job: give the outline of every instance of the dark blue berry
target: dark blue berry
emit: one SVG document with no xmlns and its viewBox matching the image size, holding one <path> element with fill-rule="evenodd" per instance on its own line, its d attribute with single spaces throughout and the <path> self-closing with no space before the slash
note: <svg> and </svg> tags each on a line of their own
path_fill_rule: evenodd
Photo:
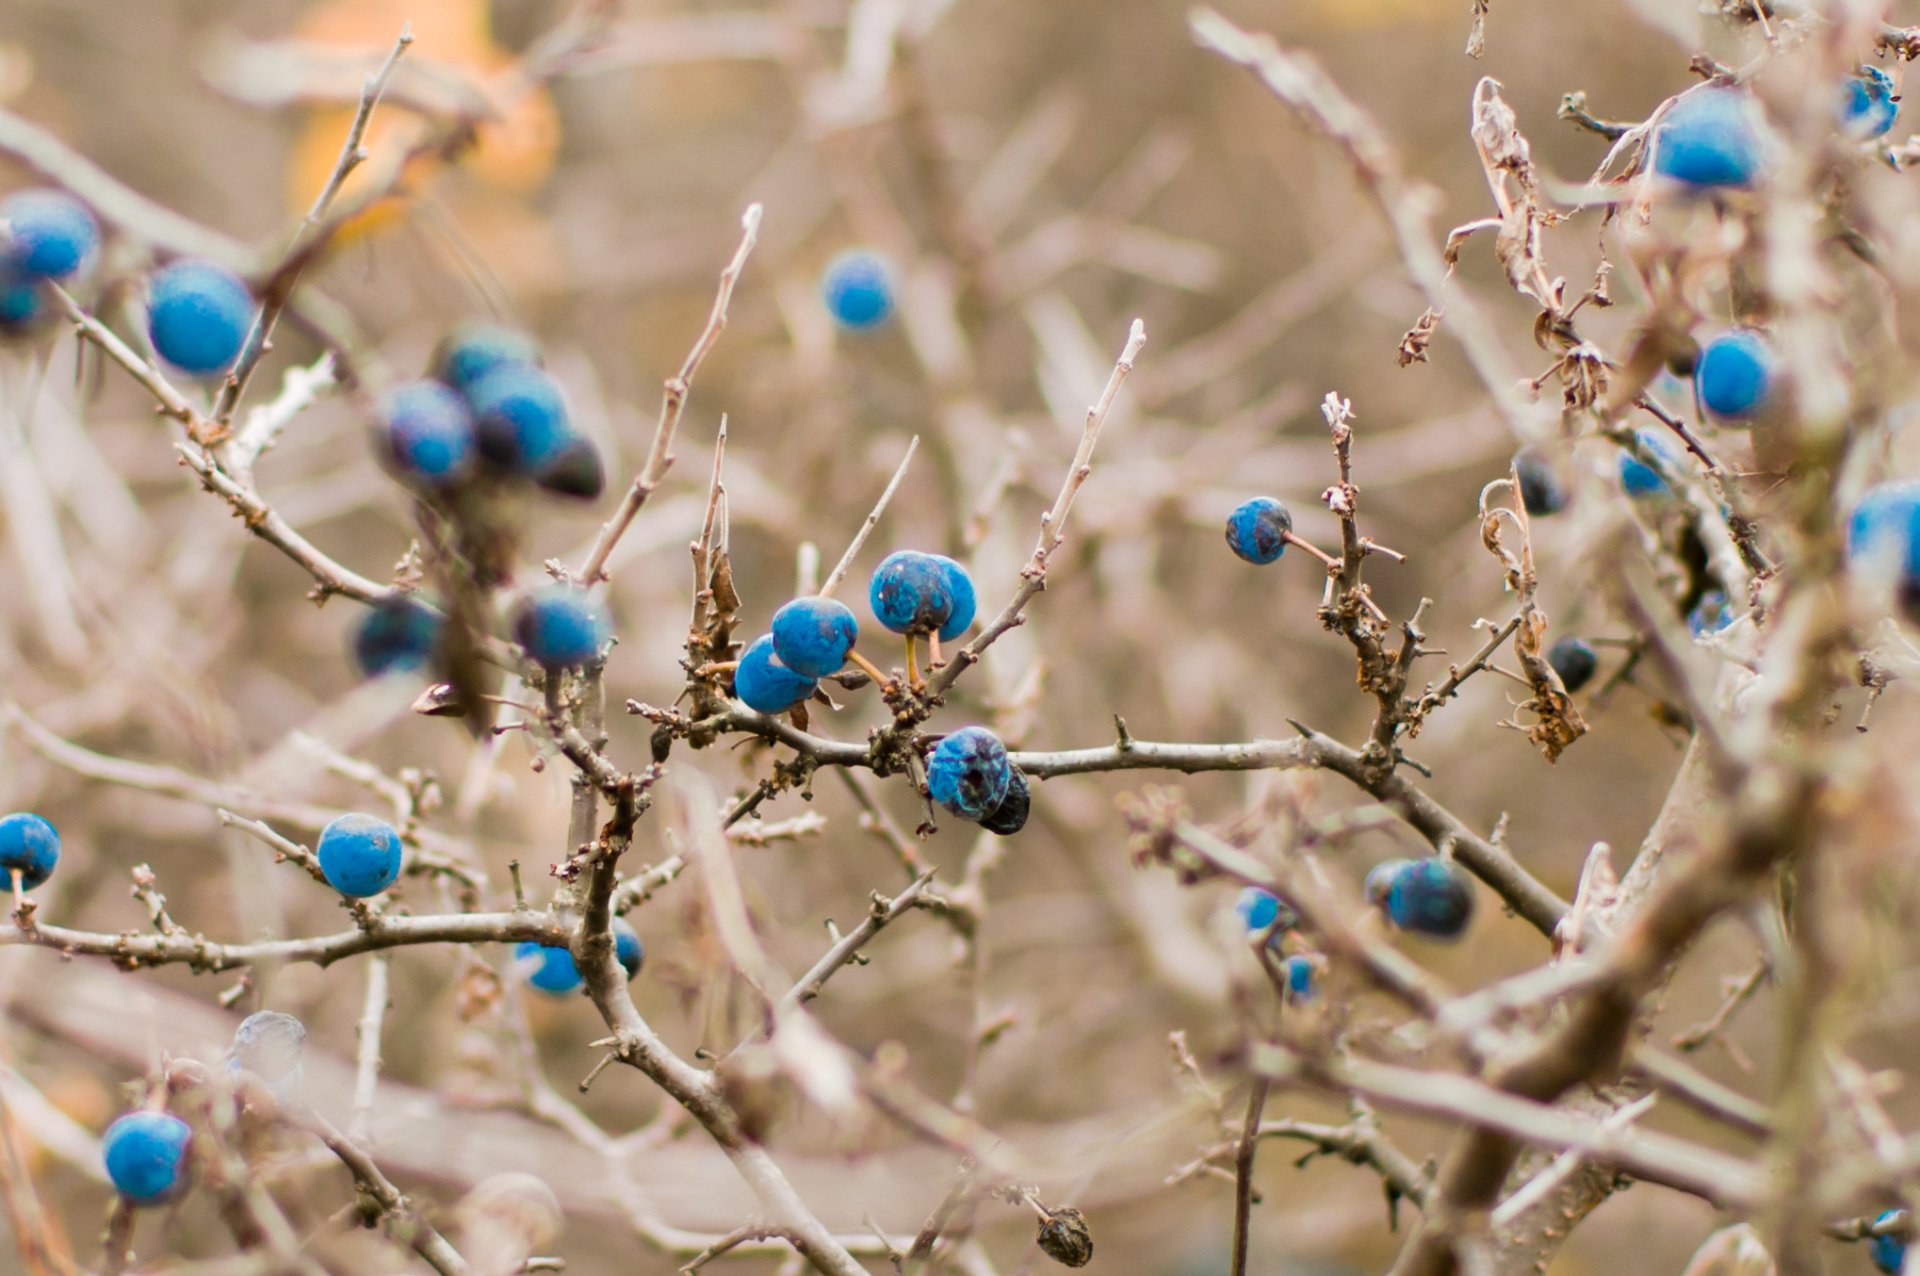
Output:
<svg viewBox="0 0 1920 1276">
<path fill-rule="evenodd" d="M 1623 449 L 1619 459 L 1619 471 L 1623 490 L 1634 499 L 1645 499 L 1666 494 L 1670 491 L 1666 480 L 1659 471 L 1640 460 L 1631 453 Z M 1636 434 L 1641 445 L 1669 467 L 1677 465 L 1677 460 L 1671 448 L 1660 435 L 1644 430 Z"/>
<path fill-rule="evenodd" d="M 359 622 L 353 635 L 353 653 L 357 663 L 365 675 L 370 677 L 393 671 L 412 671 L 426 666 L 432 658 L 441 635 L 442 617 L 408 594 L 390 594 L 373 604 Z"/>
<path fill-rule="evenodd" d="M 387 459 L 401 478 L 436 487 L 453 484 L 471 472 L 478 460 L 474 426 L 464 399 L 438 381 L 424 380 L 403 385 L 387 396 L 383 416 Z"/>
<path fill-rule="evenodd" d="M 1277 934 L 1291 929 L 1298 924 L 1298 916 L 1294 909 L 1274 894 L 1259 887 L 1249 886 L 1242 889 L 1236 900 L 1235 911 L 1246 930 L 1250 933 L 1272 930 Z"/>
<path fill-rule="evenodd" d="M 1841 131 L 1852 140 L 1865 141 L 1882 136 L 1890 130 L 1896 118 L 1898 107 L 1893 78 L 1877 66 L 1863 65 L 1842 84 L 1837 109 Z"/>
<path fill-rule="evenodd" d="M 868 250 L 854 249 L 840 254 L 829 263 L 822 275 L 821 292 L 829 313 L 844 327 L 855 330 L 871 329 L 885 322 L 894 310 L 894 286 L 890 269 L 882 258 Z"/>
<path fill-rule="evenodd" d="M 515 947 L 515 962 L 523 966 L 530 987 L 559 998 L 582 988 L 585 982 L 568 947 L 541 945 L 533 941 L 523 941 Z M 610 931 L 614 939 L 616 959 L 630 980 L 637 976 L 644 963 L 644 949 L 636 932 L 624 919 L 616 917 L 611 920 Z"/>
<path fill-rule="evenodd" d="M 1690 92 L 1676 101 L 1657 126 L 1653 143 L 1653 166 L 1656 173 L 1696 188 L 1746 187 L 1753 183 L 1762 165 L 1762 143 L 1756 106 L 1745 93 L 1731 88 L 1705 87 Z"/>
<path fill-rule="evenodd" d="M 1022 830 L 1029 816 L 1031 798 L 1030 785 L 1025 775 L 1016 766 L 1010 769 L 1009 785 L 1006 795 L 980 823 L 984 829 L 1001 836 L 1010 836 Z"/>
<path fill-rule="evenodd" d="M 1316 995 L 1316 964 L 1312 958 L 1304 954 L 1297 954 L 1287 958 L 1282 965 L 1282 971 L 1289 994 L 1295 999 L 1303 1001 L 1312 1000 Z"/>
<path fill-rule="evenodd" d="M 211 376 L 226 372 L 238 358 L 253 320 L 254 302 L 246 283 L 228 269 L 210 261 L 186 260 L 169 265 L 153 276 L 149 291 L 148 332 L 154 348 L 167 363 L 193 376 Z"/>
<path fill-rule="evenodd" d="M 1598 668 L 1598 657 L 1593 647 L 1581 638 L 1569 634 L 1554 642 L 1547 653 L 1547 660 L 1568 693 L 1576 692 L 1589 683 Z"/>
<path fill-rule="evenodd" d="M 955 575 L 937 555 L 905 550 L 888 555 L 877 567 L 870 581 L 869 606 L 884 628 L 899 634 L 924 635 L 936 632 L 957 636 L 965 627 L 952 628 L 957 606 Z"/>
<path fill-rule="evenodd" d="M 1257 496 L 1236 507 L 1229 516 L 1226 526 L 1226 540 L 1233 552 L 1247 562 L 1264 565 L 1276 561 L 1284 552 L 1292 525 L 1291 515 L 1286 506 L 1274 498 Z"/>
<path fill-rule="evenodd" d="M 0 890 L 7 889 L 12 871 L 20 871 L 22 890 L 34 890 L 47 880 L 56 868 L 60 852 L 60 838 L 54 826 L 38 814 L 19 812 L 0 818 Z"/>
<path fill-rule="evenodd" d="M 1902 1271 L 1908 1242 L 1904 1236 L 1889 1233 L 1875 1235 L 1870 1239 L 1869 1250 L 1870 1258 L 1876 1268 L 1889 1276 L 1897 1276 Z M 1903 1211 L 1890 1209 L 1881 1213 L 1875 1220 L 1875 1226 L 1891 1222 L 1899 1217 Z"/>
<path fill-rule="evenodd" d="M 948 619 L 938 628 L 938 636 L 943 641 L 952 641 L 964 634 L 974 621 L 977 607 L 977 596 L 975 587 L 966 568 L 954 559 L 936 554 L 930 556 L 942 571 L 946 582 L 946 592 L 950 601 Z"/>
<path fill-rule="evenodd" d="M 734 672 L 734 694 L 755 711 L 767 714 L 780 713 L 808 699 L 817 688 L 816 680 L 799 675 L 777 660 L 772 635 L 763 635 L 748 647 L 740 658 Z"/>
<path fill-rule="evenodd" d="M 1560 512 L 1565 507 L 1568 497 L 1552 467 L 1535 453 L 1524 450 L 1514 456 L 1512 463 L 1518 478 L 1522 504 L 1529 515 L 1546 516 Z"/>
<path fill-rule="evenodd" d="M 436 347 L 430 359 L 429 374 L 461 394 L 467 394 L 490 373 L 505 366 L 540 367 L 541 357 L 537 343 L 525 333 L 493 323 L 470 322 L 457 325 Z"/>
<path fill-rule="evenodd" d="M 27 281 L 67 280 L 79 272 L 98 247 L 101 232 L 89 207 L 64 191 L 38 188 L 17 192 L 0 202 L 0 259 L 18 277 Z"/>
<path fill-rule="evenodd" d="M 1762 339 L 1752 331 L 1738 330 L 1721 334 L 1705 344 L 1695 368 L 1695 387 L 1704 408 L 1715 416 L 1729 422 L 1749 422 L 1766 410 L 1776 384 L 1775 357 Z"/>
<path fill-rule="evenodd" d="M 1381 863 L 1370 869 L 1364 880 L 1362 893 L 1367 902 L 1385 910 L 1393 882 L 1400 872 L 1413 861 L 1402 859 L 1393 859 Z"/>
<path fill-rule="evenodd" d="M 605 467 L 598 448 L 583 435 L 572 434 L 549 466 L 537 476 L 536 482 L 543 489 L 556 494 L 583 500 L 591 500 L 600 496 L 605 489 Z"/>
<path fill-rule="evenodd" d="M 858 637 L 858 623 L 851 610 L 838 600 L 816 596 L 807 596 L 790 601 L 777 610 L 771 621 L 771 636 L 775 656 L 790 670 L 804 677 L 817 679 L 837 672 L 844 664 Z"/>
<path fill-rule="evenodd" d="M 1389 918 L 1397 927 L 1434 938 L 1454 939 L 1464 932 L 1472 916 L 1475 896 L 1471 878 L 1451 861 L 1435 857 L 1408 862 L 1394 875 L 1387 893 L 1386 910 Z"/>
<path fill-rule="evenodd" d="M 169 1113 L 144 1111 L 123 1115 L 108 1128 L 101 1143 L 106 1172 L 117 1191 L 134 1205 L 157 1204 L 176 1194 L 183 1184 L 191 1133 L 186 1123 Z"/>
<path fill-rule="evenodd" d="M 516 608 L 513 627 L 515 639 L 534 662 L 549 670 L 581 667 L 595 660 L 608 639 L 607 623 L 600 609 L 580 590 L 558 583 L 527 596 Z"/>
<path fill-rule="evenodd" d="M 402 865 L 402 842 L 397 832 L 390 824 L 370 815 L 351 813 L 336 818 L 323 830 L 315 851 L 321 868 L 329 884 L 344 895 L 353 898 L 364 898 L 379 894 L 398 878 Z"/>
<path fill-rule="evenodd" d="M 1003 742 L 985 727 L 971 726 L 949 734 L 938 743 L 927 761 L 927 778 L 930 795 L 935 801 L 962 819 L 979 822 L 992 813 L 1005 798 L 1010 788 L 1012 768 Z"/>
<path fill-rule="evenodd" d="M 556 381 L 537 367 L 508 363 L 493 370 L 472 386 L 469 397 L 481 454 L 490 461 L 510 471 L 532 477 L 541 476 L 560 464 L 576 435 L 571 426 L 563 396 Z"/>
</svg>

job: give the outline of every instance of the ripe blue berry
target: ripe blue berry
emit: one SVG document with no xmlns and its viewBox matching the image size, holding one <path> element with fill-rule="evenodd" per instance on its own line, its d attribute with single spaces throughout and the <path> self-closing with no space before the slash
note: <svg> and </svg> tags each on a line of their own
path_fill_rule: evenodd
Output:
<svg viewBox="0 0 1920 1276">
<path fill-rule="evenodd" d="M 980 823 L 983 828 L 1000 836 L 1010 836 L 1022 830 L 1030 813 L 1031 794 L 1028 779 L 1016 766 L 1010 769 L 1009 786 L 1005 797 Z"/>
<path fill-rule="evenodd" d="M 1551 515 L 1560 512 L 1565 506 L 1567 499 L 1565 491 L 1553 469 L 1535 453 L 1523 450 L 1514 456 L 1512 463 L 1518 477 L 1521 501 L 1528 514 L 1535 516 Z"/>
<path fill-rule="evenodd" d="M 1004 800 L 1010 788 L 1012 768 L 1003 742 L 985 727 L 971 726 L 945 736 L 934 749 L 927 762 L 927 780 L 931 798 L 962 819 L 978 822 L 989 816 Z"/>
<path fill-rule="evenodd" d="M 352 643 L 355 660 L 366 676 L 371 677 L 393 671 L 410 671 L 422 668 L 431 660 L 441 633 L 442 617 L 410 595 L 396 593 L 384 597 L 372 605 L 356 627 Z"/>
<path fill-rule="evenodd" d="M 8 886 L 11 873 L 17 870 L 21 875 L 22 890 L 35 889 L 49 879 L 57 864 L 60 851 L 59 834 L 51 823 L 37 814 L 20 812 L 0 818 L 0 889 Z"/>
<path fill-rule="evenodd" d="M 1718 335 L 1704 346 L 1695 368 L 1695 387 L 1704 408 L 1713 415 L 1728 422 L 1746 423 L 1765 412 L 1777 383 L 1774 355 L 1759 335 L 1751 331 L 1737 330 Z"/>
<path fill-rule="evenodd" d="M 555 997 L 561 997 L 583 987 L 584 980 L 569 949 L 563 946 L 548 946 L 525 940 L 515 947 L 515 962 L 524 967 L 529 985 L 539 991 Z M 637 976 L 644 962 L 644 949 L 636 931 L 623 919 L 616 917 L 611 920 L 610 930 L 615 942 L 615 956 L 630 980 Z"/>
<path fill-rule="evenodd" d="M 1298 916 L 1294 909 L 1274 894 L 1259 887 L 1249 886 L 1242 889 L 1236 900 L 1235 911 L 1246 930 L 1250 933 L 1271 930 L 1277 934 L 1291 929 L 1298 924 Z"/>
<path fill-rule="evenodd" d="M 1389 919 L 1399 928 L 1441 939 L 1457 938 L 1464 932 L 1473 913 L 1474 891 L 1469 876 L 1451 861 L 1434 857 L 1409 862 L 1394 875 L 1387 893 L 1386 908 Z"/>
<path fill-rule="evenodd" d="M 1652 161 L 1655 172 L 1685 185 L 1697 188 L 1737 188 L 1751 185 L 1761 169 L 1763 155 L 1757 107 L 1745 93 L 1731 88 L 1703 87 L 1680 97 L 1663 117 L 1655 132 Z"/>
<path fill-rule="evenodd" d="M 1723 630 L 1733 622 L 1734 616 L 1729 599 L 1723 591 L 1711 590 L 1701 596 L 1686 619 L 1690 633 L 1697 639 Z"/>
<path fill-rule="evenodd" d="M 894 307 L 894 286 L 890 269 L 882 258 L 870 251 L 854 248 L 835 257 L 822 273 L 821 290 L 827 308 L 835 320 L 848 329 L 867 330 L 884 323 L 892 314 Z"/>
<path fill-rule="evenodd" d="M 1898 106 L 1893 78 L 1877 66 L 1863 65 L 1842 84 L 1837 105 L 1837 112 L 1841 133 L 1855 141 L 1865 141 L 1882 136 L 1890 130 L 1897 116 Z"/>
<path fill-rule="evenodd" d="M 534 662 L 549 670 L 581 667 L 595 660 L 609 637 L 603 612 L 580 590 L 557 583 L 528 596 L 517 607 L 513 624 L 515 639 Z"/>
<path fill-rule="evenodd" d="M 1559 639 L 1548 649 L 1547 660 L 1568 693 L 1576 692 L 1589 682 L 1597 670 L 1598 661 L 1597 654 L 1592 646 L 1581 638 L 1569 635 Z"/>
<path fill-rule="evenodd" d="M 154 348 L 167 363 L 193 376 L 212 376 L 226 372 L 239 356 L 252 321 L 254 305 L 249 288 L 237 275 L 210 261 L 186 260 L 169 265 L 153 276 L 149 291 L 148 332 Z"/>
<path fill-rule="evenodd" d="M 740 658 L 734 672 L 734 694 L 755 711 L 767 714 L 781 713 L 808 699 L 817 688 L 816 680 L 799 675 L 777 660 L 772 635 L 763 635 L 748 647 Z"/>
<path fill-rule="evenodd" d="M 1670 490 L 1666 481 L 1659 471 L 1643 462 L 1629 452 L 1622 450 L 1619 460 L 1619 472 L 1623 490 L 1634 499 L 1645 499 L 1667 494 Z M 1671 448 L 1660 435 L 1646 429 L 1636 433 L 1641 445 L 1654 454 L 1668 467 L 1677 466 L 1678 460 Z"/>
<path fill-rule="evenodd" d="M 18 191 L 0 202 L 0 258 L 15 275 L 26 281 L 66 280 L 77 274 L 99 247 L 100 229 L 87 205 L 63 191 L 41 188 Z"/>
<path fill-rule="evenodd" d="M 106 1171 L 115 1188 L 134 1205 L 158 1204 L 173 1195 L 182 1187 L 191 1132 L 186 1123 L 169 1113 L 143 1111 L 125 1114 L 113 1122 L 103 1137 L 102 1148 Z"/>
<path fill-rule="evenodd" d="M 944 575 L 950 608 L 947 620 L 939 626 L 938 635 L 942 641 L 952 641 L 964 634 L 974 621 L 977 607 L 977 596 L 975 587 L 966 568 L 954 559 L 936 554 L 930 556 Z"/>
<path fill-rule="evenodd" d="M 429 374 L 461 394 L 467 394 L 490 373 L 504 366 L 540 367 L 541 359 L 538 344 L 525 333 L 488 322 L 468 322 L 456 326 L 436 347 L 430 359 Z"/>
<path fill-rule="evenodd" d="M 25 332 L 51 314 L 44 289 L 37 282 L 19 277 L 0 263 L 0 338 Z"/>
<path fill-rule="evenodd" d="M 1385 910 L 1393 881 L 1403 869 L 1410 865 L 1413 861 L 1402 859 L 1394 859 L 1380 863 L 1370 870 L 1364 880 L 1362 893 L 1367 902 Z"/>
<path fill-rule="evenodd" d="M 556 382 L 541 369 L 523 364 L 506 364 L 493 370 L 472 386 L 469 395 L 480 451 L 485 458 L 506 469 L 535 478 L 558 466 L 576 435 L 570 425 L 564 398 Z"/>
<path fill-rule="evenodd" d="M 316 850 L 320 867 L 329 884 L 344 895 L 353 898 L 364 898 L 379 894 L 397 880 L 402 866 L 402 844 L 396 829 L 383 821 L 370 815 L 351 813 L 336 818 L 323 829 Z"/>
<path fill-rule="evenodd" d="M 1316 995 L 1316 964 L 1312 958 L 1304 954 L 1297 954 L 1287 958 L 1281 967 L 1289 994 L 1295 999 L 1303 1001 L 1312 1000 Z"/>
<path fill-rule="evenodd" d="M 1285 552 L 1287 535 L 1292 529 L 1292 519 L 1287 507 L 1278 500 L 1268 497 L 1255 497 L 1236 507 L 1229 516 L 1226 526 L 1226 540 L 1233 552 L 1247 562 L 1264 565 L 1274 562 Z"/>
<path fill-rule="evenodd" d="M 605 468 L 598 448 L 583 435 L 571 434 L 549 466 L 537 476 L 536 482 L 543 489 L 556 494 L 591 501 L 601 495 L 605 486 Z"/>
<path fill-rule="evenodd" d="M 965 626 L 953 627 L 960 599 L 956 598 L 956 574 L 939 556 L 905 549 L 889 555 L 878 565 L 870 581 L 869 604 L 877 620 L 887 629 L 898 634 L 921 635 L 937 632 L 944 638 L 964 631 Z M 971 596 L 971 580 L 966 578 L 967 594 Z M 957 576 L 966 579 L 963 569 Z"/>
<path fill-rule="evenodd" d="M 1907 589 L 1920 582 L 1920 481 L 1903 480 L 1879 484 L 1863 495 L 1848 523 L 1848 556 L 1872 572 L 1885 574 Z"/>
<path fill-rule="evenodd" d="M 388 395 L 383 412 L 386 458 L 399 477 L 435 487 L 451 485 L 470 473 L 478 459 L 474 427 L 463 399 L 438 381 L 424 380 L 403 385 Z"/>
<path fill-rule="evenodd" d="M 807 596 L 790 601 L 777 610 L 771 621 L 771 638 L 775 656 L 791 671 L 804 677 L 817 679 L 837 672 L 843 665 L 858 636 L 858 623 L 851 610 L 838 600 L 816 596 Z"/>
<path fill-rule="evenodd" d="M 1902 1271 L 1908 1242 L 1902 1235 L 1890 1234 L 1872 1236 L 1869 1247 L 1870 1258 L 1876 1268 L 1889 1276 L 1897 1276 Z M 1892 1221 L 1902 1213 L 1896 1209 L 1889 1209 L 1881 1213 L 1875 1220 L 1875 1226 Z"/>
</svg>

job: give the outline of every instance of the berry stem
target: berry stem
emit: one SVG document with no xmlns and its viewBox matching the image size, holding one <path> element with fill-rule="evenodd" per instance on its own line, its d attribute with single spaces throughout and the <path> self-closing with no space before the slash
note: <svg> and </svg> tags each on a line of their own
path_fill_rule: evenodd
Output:
<svg viewBox="0 0 1920 1276">
<path fill-rule="evenodd" d="M 884 687 L 894 682 L 891 677 L 880 670 L 870 661 L 856 650 L 848 650 L 847 659 L 871 678 L 876 686 Z"/>
<path fill-rule="evenodd" d="M 916 692 L 922 689 L 922 681 L 919 675 L 916 652 L 916 642 L 914 634 L 907 634 L 905 638 L 906 668 L 910 687 Z"/>
<path fill-rule="evenodd" d="M 1293 545 L 1319 560 L 1331 571 L 1338 571 L 1341 565 L 1338 559 L 1290 531 L 1282 533 L 1282 540 L 1287 544 Z"/>
</svg>

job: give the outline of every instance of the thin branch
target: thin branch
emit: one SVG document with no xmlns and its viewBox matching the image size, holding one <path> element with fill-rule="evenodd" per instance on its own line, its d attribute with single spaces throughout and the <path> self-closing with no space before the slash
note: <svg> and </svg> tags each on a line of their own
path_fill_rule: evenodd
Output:
<svg viewBox="0 0 1920 1276">
<path fill-rule="evenodd" d="M 920 436 L 914 435 L 911 440 L 903 458 L 875 505 L 818 592 L 820 597 L 831 597 L 849 571 L 857 554 L 883 514 L 905 474 L 918 446 Z"/>
<path fill-rule="evenodd" d="M 381 1043 L 382 1027 L 389 1000 L 389 959 L 384 955 L 374 955 L 367 964 L 367 981 L 363 1013 L 355 1028 L 357 1045 L 355 1078 L 347 1134 L 355 1144 L 366 1145 L 370 1140 L 371 1117 L 381 1064 Z"/>
</svg>

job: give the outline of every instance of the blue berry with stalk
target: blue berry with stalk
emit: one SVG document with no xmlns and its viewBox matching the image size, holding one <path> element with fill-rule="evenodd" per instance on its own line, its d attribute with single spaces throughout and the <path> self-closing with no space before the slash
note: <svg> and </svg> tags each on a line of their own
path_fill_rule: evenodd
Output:
<svg viewBox="0 0 1920 1276">
<path fill-rule="evenodd" d="M 969 726 L 941 738 L 926 762 L 928 790 L 932 799 L 960 818 L 977 823 L 985 819 L 1004 801 L 1012 783 L 1012 766 L 1006 748 L 998 736 L 983 726 Z"/>
<path fill-rule="evenodd" d="M 350 813 L 336 818 L 323 829 L 316 848 L 316 857 L 327 882 L 343 895 L 352 898 L 368 898 L 386 890 L 400 875 L 403 856 L 402 843 L 397 831 L 389 824 L 371 815 Z"/>
<path fill-rule="evenodd" d="M 939 644 L 962 636 L 975 619 L 977 594 L 966 568 L 949 557 L 903 549 L 888 555 L 876 568 L 870 580 L 869 605 L 876 619 L 889 631 L 905 636 L 909 682 L 916 688 L 920 685 L 916 643 L 922 636 L 928 640 L 932 664 L 943 660 Z"/>
<path fill-rule="evenodd" d="M 101 1146 L 106 1172 L 115 1189 L 131 1204 L 142 1207 L 162 1203 L 177 1195 L 184 1187 L 192 1132 L 183 1120 L 167 1112 L 142 1111 L 125 1114 L 114 1121 L 102 1138 Z"/>
<path fill-rule="evenodd" d="M 255 307 L 251 292 L 240 277 L 217 263 L 201 260 L 180 260 L 162 269 L 150 280 L 148 304 L 148 333 L 154 349 L 170 366 L 195 377 L 213 377 L 226 373 L 239 357 L 252 323 Z"/>
<path fill-rule="evenodd" d="M 1225 532 L 1226 540 L 1233 553 L 1245 561 L 1257 565 L 1271 564 L 1280 558 L 1288 545 L 1298 546 L 1330 567 L 1337 566 L 1336 561 L 1294 533 L 1291 513 L 1285 505 L 1275 498 L 1259 496 L 1241 503 L 1228 516 Z"/>
<path fill-rule="evenodd" d="M 1690 91 L 1673 102 L 1655 128 L 1652 144 L 1652 170 L 1683 187 L 1703 191 L 1752 187 L 1763 168 L 1765 154 L 1758 107 L 1743 90 L 1709 85 Z"/>
<path fill-rule="evenodd" d="M 556 583 L 522 598 L 514 613 L 513 635 L 530 659 L 549 671 L 579 668 L 597 659 L 609 636 L 605 614 L 579 589 Z"/>
<path fill-rule="evenodd" d="M 22 910 L 24 893 L 37 888 L 48 880 L 57 866 L 60 853 L 60 838 L 55 826 L 40 815 L 28 812 L 15 812 L 0 819 L 0 868 L 10 876 L 17 914 Z"/>
</svg>

